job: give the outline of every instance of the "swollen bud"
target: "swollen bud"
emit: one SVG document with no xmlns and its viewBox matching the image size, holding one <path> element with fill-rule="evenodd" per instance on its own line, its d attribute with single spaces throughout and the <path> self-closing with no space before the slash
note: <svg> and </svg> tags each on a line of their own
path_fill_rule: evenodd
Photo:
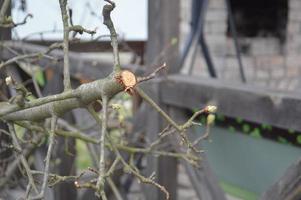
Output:
<svg viewBox="0 0 301 200">
<path fill-rule="evenodd" d="M 217 107 L 212 105 L 208 105 L 206 108 L 207 112 L 210 113 L 215 113 L 217 111 Z"/>
<path fill-rule="evenodd" d="M 214 123 L 215 119 L 215 115 L 213 114 L 209 114 L 207 117 L 207 125 L 212 125 Z"/>
<path fill-rule="evenodd" d="M 13 84 L 13 80 L 11 76 L 9 76 L 5 78 L 6 85 L 8 86 L 12 84 Z"/>
</svg>

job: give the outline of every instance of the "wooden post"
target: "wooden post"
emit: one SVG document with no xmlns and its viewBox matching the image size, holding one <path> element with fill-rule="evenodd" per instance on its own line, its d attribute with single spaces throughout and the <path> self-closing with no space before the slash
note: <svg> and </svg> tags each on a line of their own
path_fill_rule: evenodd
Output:
<svg viewBox="0 0 301 200">
<path fill-rule="evenodd" d="M 11 40 L 11 28 L 0 28 L 0 41 L 7 40 Z M 11 14 L 11 10 L 10 8 L 8 9 L 6 14 L 9 15 Z M 4 1 L 5 0 L 0 0 L 0 8 L 1 8 Z"/>
<path fill-rule="evenodd" d="M 289 167 L 280 179 L 271 186 L 268 190 L 264 192 L 260 199 L 263 200 L 272 200 L 270 199 L 277 200 L 281 200 L 285 199 L 290 200 L 300 200 L 301 198 L 301 158 L 298 159 L 298 160 Z"/>
<path fill-rule="evenodd" d="M 57 165 L 56 165 L 54 170 L 57 174 L 69 176 L 70 175 L 75 175 L 76 173 L 75 161 L 76 155 L 75 143 L 75 139 L 70 138 L 56 137 L 56 143 L 53 154 L 54 156 L 53 160 L 57 159 L 61 162 Z M 63 200 L 66 199 L 77 199 L 77 191 L 75 187 L 73 182 L 64 182 L 53 188 L 54 197 L 53 199 Z M 63 83 L 62 85 L 63 80 L 61 75 L 57 69 L 54 75 L 51 80 L 50 79 L 42 92 L 46 95 L 60 93 L 63 89 Z M 69 122 L 74 123 L 75 120 L 72 113 L 67 113 L 62 117 Z"/>
<path fill-rule="evenodd" d="M 144 175 L 147 176 L 151 175 L 154 171 L 156 174 L 156 180 L 159 184 L 164 186 L 168 190 L 170 194 L 170 199 L 175 200 L 177 199 L 177 160 L 173 158 L 169 158 L 163 157 L 156 158 L 150 155 L 147 159 L 147 168 Z M 162 118 L 159 113 L 150 106 L 147 106 L 146 111 L 147 116 L 146 120 L 147 124 L 146 131 L 146 136 L 149 140 L 153 141 L 157 139 L 158 134 L 162 130 L 164 123 Z M 155 80 L 147 83 L 147 88 L 145 88 L 146 91 L 159 106 L 164 110 L 164 105 L 160 104 L 160 95 L 159 90 L 160 86 L 159 84 L 159 80 Z M 146 186 L 145 189 L 145 196 L 147 200 L 165 200 L 165 194 L 153 186 Z"/>
<path fill-rule="evenodd" d="M 163 58 L 158 60 L 160 62 L 166 62 L 168 67 L 173 68 L 171 67 L 176 66 L 176 59 L 178 55 L 179 51 L 178 47 L 178 43 L 174 44 L 170 46 L 173 38 L 179 39 L 179 37 L 180 1 L 178 0 L 157 0 L 153 1 L 148 1 L 148 40 L 146 50 L 146 65 L 149 66 L 148 71 L 152 71 L 153 66 L 150 65 L 159 63 L 154 63 L 158 58 L 160 53 L 165 50 Z"/>
</svg>

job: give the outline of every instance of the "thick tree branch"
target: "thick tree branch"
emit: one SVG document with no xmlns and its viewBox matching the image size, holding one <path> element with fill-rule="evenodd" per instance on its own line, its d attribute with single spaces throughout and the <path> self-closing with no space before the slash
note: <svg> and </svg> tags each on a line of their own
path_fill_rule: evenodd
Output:
<svg viewBox="0 0 301 200">
<path fill-rule="evenodd" d="M 57 95 L 53 95 L 28 102 L 25 103 L 24 107 L 20 107 L 5 102 L 0 104 L 0 118 L 4 120 L 15 121 L 29 120 L 32 121 L 39 121 L 51 117 L 54 112 L 58 116 L 59 116 L 72 109 L 77 108 L 84 107 L 89 104 L 105 95 L 109 99 L 111 98 L 123 90 L 123 86 L 116 81 L 114 77 L 110 76 L 107 78 L 98 80 L 90 83 L 84 84 L 74 90 L 70 90 Z"/>
</svg>

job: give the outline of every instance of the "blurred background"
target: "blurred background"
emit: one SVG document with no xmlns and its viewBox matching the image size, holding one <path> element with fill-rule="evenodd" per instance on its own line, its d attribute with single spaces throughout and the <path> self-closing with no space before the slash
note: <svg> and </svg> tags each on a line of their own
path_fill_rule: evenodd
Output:
<svg viewBox="0 0 301 200">
<path fill-rule="evenodd" d="M 145 86 L 154 99 L 177 120 L 182 121 L 199 108 L 211 104 L 218 106 L 215 124 L 210 133 L 209 139 L 199 145 L 206 152 L 202 154 L 201 169 L 196 169 L 178 160 L 167 158 L 145 159 L 144 169 L 148 172 L 155 171 L 161 184 L 166 185 L 171 193 L 172 199 L 187 200 L 200 199 L 204 200 L 235 199 L 248 200 L 262 199 L 266 200 L 301 199 L 301 125 L 300 121 L 301 111 L 300 79 L 301 71 L 301 0 L 295 0 L 158 0 L 114 0 L 117 6 L 112 15 L 120 42 L 121 58 L 122 66 L 140 75 L 150 72 L 164 62 L 168 64 L 168 70 L 161 74 L 158 83 Z M 72 38 L 70 58 L 74 86 L 103 77 L 109 74 L 112 63 L 112 56 L 108 31 L 102 23 L 101 11 L 104 1 L 96 0 L 69 0 L 68 6 L 72 11 L 73 24 L 79 24 L 88 29 L 97 31 L 93 36 L 84 33 Z M 12 0 L 11 11 L 14 22 L 22 21 L 29 12 L 34 16 L 26 24 L 12 29 L 2 28 L 0 32 L 2 40 L 13 40 L 10 47 L 18 52 L 27 53 L 45 50 L 49 45 L 62 40 L 62 24 L 58 0 Z M 121 95 L 116 101 L 125 103 L 125 109 L 121 115 L 133 125 L 132 132 L 142 133 L 152 138 L 164 127 L 161 119 L 144 104 L 138 96 L 130 96 Z M 33 74 L 47 94 L 59 92 L 62 88 L 49 86 L 61 79 L 52 78 L 53 73 L 59 78 L 62 62 L 54 63 L 43 60 L 33 62 L 39 67 Z M 159 191 L 143 187 L 136 182 L 132 182 L 128 186 L 124 199 L 163 199 Z M 92 165 L 92 161 L 84 154 L 90 150 L 83 144 L 77 142 L 74 152 L 76 159 L 71 159 L 76 165 L 76 170 L 84 169 Z M 92 126 L 91 119 L 80 110 L 76 110 L 73 117 L 78 126 Z M 18 64 L 17 73 L 22 82 L 30 78 L 27 65 Z M 2 61 L 11 58 L 14 54 L 2 48 L 0 56 Z M 192 138 L 199 136 L 205 131 L 201 126 L 190 133 Z M 59 190 L 54 199 L 67 199 L 68 196 L 61 195 Z M 206 116 L 201 116 L 197 121 L 202 124 L 206 124 Z M 72 164 L 68 167 L 61 167 L 68 171 L 75 170 Z M 61 58 L 62 52 L 57 50 L 53 55 Z M 82 193 L 76 197 L 80 199 L 88 198 Z M 173 151 L 177 148 L 170 141 Z M 13 69 L 7 74 L 16 74 Z"/>
</svg>

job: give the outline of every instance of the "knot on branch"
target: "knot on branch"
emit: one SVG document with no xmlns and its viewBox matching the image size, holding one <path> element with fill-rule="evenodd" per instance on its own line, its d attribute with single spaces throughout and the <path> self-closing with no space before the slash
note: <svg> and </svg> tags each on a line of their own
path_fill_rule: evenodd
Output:
<svg viewBox="0 0 301 200">
<path fill-rule="evenodd" d="M 94 30 L 89 30 L 84 28 L 80 25 L 76 25 L 69 27 L 69 31 L 73 31 L 80 34 L 83 34 L 84 32 L 89 34 L 93 35 L 97 32 Z"/>
</svg>

